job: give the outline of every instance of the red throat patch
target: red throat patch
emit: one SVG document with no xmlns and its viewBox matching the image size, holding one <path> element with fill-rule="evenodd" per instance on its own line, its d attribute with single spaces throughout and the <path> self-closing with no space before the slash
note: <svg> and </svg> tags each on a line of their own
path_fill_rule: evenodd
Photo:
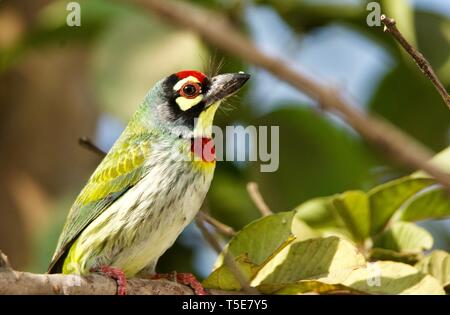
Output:
<svg viewBox="0 0 450 315">
<path fill-rule="evenodd" d="M 176 75 L 180 80 L 186 78 L 190 76 L 197 78 L 200 82 L 200 83 L 204 83 L 205 79 L 207 78 L 206 75 L 198 71 L 192 70 L 182 70 L 184 71 L 177 72 Z"/>
<path fill-rule="evenodd" d="M 214 162 L 215 160 L 215 148 L 213 140 L 210 138 L 203 137 L 201 138 L 192 138 L 191 141 L 191 151 L 195 156 L 198 160 L 199 157 L 204 162 Z"/>
</svg>

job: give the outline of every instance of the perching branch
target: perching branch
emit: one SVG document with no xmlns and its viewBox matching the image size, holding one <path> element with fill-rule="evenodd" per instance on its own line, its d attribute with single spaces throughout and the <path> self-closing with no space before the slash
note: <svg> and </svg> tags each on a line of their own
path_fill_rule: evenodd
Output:
<svg viewBox="0 0 450 315">
<path fill-rule="evenodd" d="M 255 205 L 258 209 L 260 212 L 262 216 L 267 216 L 273 214 L 273 213 L 268 206 L 264 200 L 259 190 L 257 183 L 253 182 L 249 182 L 247 185 L 247 189 L 248 193 Z"/>
<path fill-rule="evenodd" d="M 425 57 L 416 49 L 410 44 L 397 28 L 395 20 L 382 14 L 381 18 L 381 22 L 385 25 L 384 32 L 390 33 L 394 38 L 405 50 L 414 60 L 420 69 L 428 78 L 433 84 L 443 99 L 448 108 L 450 109 L 450 96 L 447 92 L 444 86 L 440 81 L 433 69 L 431 65 Z"/>
<path fill-rule="evenodd" d="M 117 286 L 115 281 L 99 274 L 94 274 L 86 276 L 55 274 L 36 274 L 25 272 L 14 271 L 7 261 L 6 256 L 0 252 L 0 295 L 21 295 L 25 294 L 48 295 L 59 295 L 63 294 L 70 295 L 112 295 L 116 294 Z M 175 282 L 164 280 L 151 280 L 134 278 L 128 280 L 127 287 L 127 294 L 132 295 L 166 295 L 170 294 L 177 295 L 192 295 L 193 291 L 188 287 Z"/>
<path fill-rule="evenodd" d="M 319 102 L 324 108 L 342 118 L 370 143 L 379 149 L 385 155 L 395 161 L 400 162 L 414 170 L 423 170 L 450 190 L 450 176 L 437 167 L 428 162 L 432 156 L 432 152 L 423 145 L 404 133 L 393 125 L 379 117 L 371 116 L 359 110 L 360 106 L 343 97 L 338 89 L 319 83 L 282 60 L 278 59 L 260 51 L 257 47 L 230 24 L 224 16 L 188 3 L 169 0 L 128 0 L 127 3 L 132 3 L 140 7 L 157 14 L 175 24 L 193 30 L 212 45 L 242 59 L 242 60 L 263 68 L 300 90 Z"/>
<path fill-rule="evenodd" d="M 115 295 L 117 291 L 117 285 L 115 281 L 107 277 L 100 274 L 93 274 L 86 276 L 55 274 L 37 274 L 15 271 L 9 263 L 6 256 L 0 250 L 0 295 Z M 194 295 L 193 290 L 189 287 L 176 282 L 162 279 L 158 280 L 154 280 L 139 278 L 127 279 L 127 295 Z M 210 295 L 219 295 L 242 294 L 242 292 L 234 292 L 218 290 L 207 290 Z"/>
</svg>

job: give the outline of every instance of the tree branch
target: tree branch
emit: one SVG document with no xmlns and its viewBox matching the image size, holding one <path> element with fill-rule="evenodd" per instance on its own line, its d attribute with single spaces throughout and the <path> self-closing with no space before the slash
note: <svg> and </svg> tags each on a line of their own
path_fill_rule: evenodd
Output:
<svg viewBox="0 0 450 315">
<path fill-rule="evenodd" d="M 78 141 L 80 146 L 94 153 L 100 157 L 103 158 L 105 157 L 107 153 L 102 150 L 87 137 L 80 137 Z"/>
<path fill-rule="evenodd" d="M 13 270 L 5 255 L 0 250 L 0 295 L 24 295 L 28 294 L 35 295 L 115 295 L 117 291 L 117 285 L 115 281 L 107 277 L 100 274 L 93 274 L 86 276 L 55 274 L 35 274 L 27 272 L 21 272 Z M 162 279 L 158 280 L 153 280 L 141 278 L 133 278 L 127 280 L 127 295 L 193 295 L 194 293 L 190 287 L 175 282 Z M 206 290 L 212 295 L 219 295 L 242 294 L 242 292 L 235 292 L 216 290 Z"/>
<path fill-rule="evenodd" d="M 115 295 L 117 290 L 117 286 L 115 281 L 105 276 L 98 274 L 94 274 L 86 276 L 55 274 L 35 274 L 27 272 L 14 271 L 7 261 L 6 256 L 0 252 L 0 295 L 36 294 L 39 295 L 55 295 L 59 294 L 74 295 Z M 137 278 L 132 278 L 127 281 L 127 294 L 132 295 L 193 295 L 192 289 L 187 286 L 174 282 L 165 280 L 152 280 Z"/>
<path fill-rule="evenodd" d="M 259 190 L 257 183 L 253 182 L 249 182 L 247 185 L 247 190 L 249 195 L 256 206 L 260 212 L 262 216 L 267 216 L 273 214 L 273 213 L 268 206 L 264 200 Z"/>
<path fill-rule="evenodd" d="M 382 14 L 381 18 L 381 22 L 385 25 L 384 32 L 391 34 L 394 38 L 405 50 L 414 60 L 417 65 L 420 69 L 428 78 L 433 84 L 441 96 L 448 108 L 450 109 L 450 96 L 447 92 L 444 86 L 440 81 L 433 69 L 431 65 L 425 57 L 407 41 L 405 37 L 401 33 L 396 26 L 396 21 L 393 19 Z"/>
<path fill-rule="evenodd" d="M 234 229 L 231 227 L 225 224 L 214 218 L 208 214 L 202 211 L 197 212 L 197 217 L 202 220 L 209 223 L 211 225 L 219 232 L 224 235 L 229 237 L 233 237 L 236 233 Z"/>
</svg>

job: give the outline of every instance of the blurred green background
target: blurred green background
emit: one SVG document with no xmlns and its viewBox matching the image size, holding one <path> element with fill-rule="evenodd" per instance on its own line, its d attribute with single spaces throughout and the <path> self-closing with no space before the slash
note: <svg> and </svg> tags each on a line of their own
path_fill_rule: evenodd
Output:
<svg viewBox="0 0 450 315">
<path fill-rule="evenodd" d="M 172 27 L 154 16 L 118 2 L 103 0 L 81 0 L 81 27 L 66 26 L 67 1 L 25 0 L 7 0 L 0 3 L 0 175 L 0 249 L 6 253 L 16 268 L 39 272 L 45 271 L 66 215 L 74 199 L 99 162 L 100 158 L 77 145 L 79 136 L 88 136 L 105 151 L 110 147 L 149 88 L 159 79 L 182 69 L 217 70 L 218 64 L 223 63 L 221 72 L 245 71 L 252 74 L 251 82 L 216 117 L 217 125 L 280 125 L 280 167 L 276 173 L 261 173 L 258 162 L 219 162 L 206 205 L 213 216 L 238 229 L 259 216 L 246 191 L 246 182 L 256 181 L 266 201 L 274 212 L 290 210 L 305 200 L 353 189 L 369 189 L 375 185 L 408 173 L 406 169 L 392 164 L 370 147 L 342 121 L 318 110 L 314 101 L 262 70 L 249 65 L 210 46 L 190 31 Z M 325 80 L 349 93 L 366 111 L 381 115 L 437 152 L 450 144 L 450 113 L 431 84 L 380 27 L 369 27 L 366 22 L 368 1 L 356 0 L 287 1 L 265 0 L 254 1 L 194 0 L 189 2 L 222 12 L 266 52 L 286 60 L 295 67 L 318 79 Z M 450 0 L 386 0 L 380 2 L 384 12 L 396 19 L 402 31 L 427 57 L 446 87 L 450 91 Z M 208 275 L 216 256 L 192 224 L 160 261 L 157 271 L 192 271 L 202 277 Z M 450 226 L 447 221 L 422 223 L 435 237 L 435 247 L 450 250 Z"/>
</svg>

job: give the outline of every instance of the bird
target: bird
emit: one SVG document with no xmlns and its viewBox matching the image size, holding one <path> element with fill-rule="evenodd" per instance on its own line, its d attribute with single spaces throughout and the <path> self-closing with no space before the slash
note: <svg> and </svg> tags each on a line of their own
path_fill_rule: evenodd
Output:
<svg viewBox="0 0 450 315">
<path fill-rule="evenodd" d="M 149 90 L 122 133 L 93 173 L 70 209 L 47 273 L 56 273 L 86 275 L 97 271 L 117 281 L 117 294 L 126 295 L 127 277 L 150 277 L 159 278 L 155 271 L 156 264 L 165 251 L 170 248 L 186 226 L 192 221 L 202 205 L 213 178 L 216 163 L 212 129 L 214 116 L 222 101 L 237 92 L 249 79 L 250 75 L 244 72 L 219 74 L 210 78 L 197 70 L 183 70 L 161 79 Z M 207 293 L 192 274 L 176 274 L 176 281 L 191 286 L 198 295 Z"/>
</svg>

